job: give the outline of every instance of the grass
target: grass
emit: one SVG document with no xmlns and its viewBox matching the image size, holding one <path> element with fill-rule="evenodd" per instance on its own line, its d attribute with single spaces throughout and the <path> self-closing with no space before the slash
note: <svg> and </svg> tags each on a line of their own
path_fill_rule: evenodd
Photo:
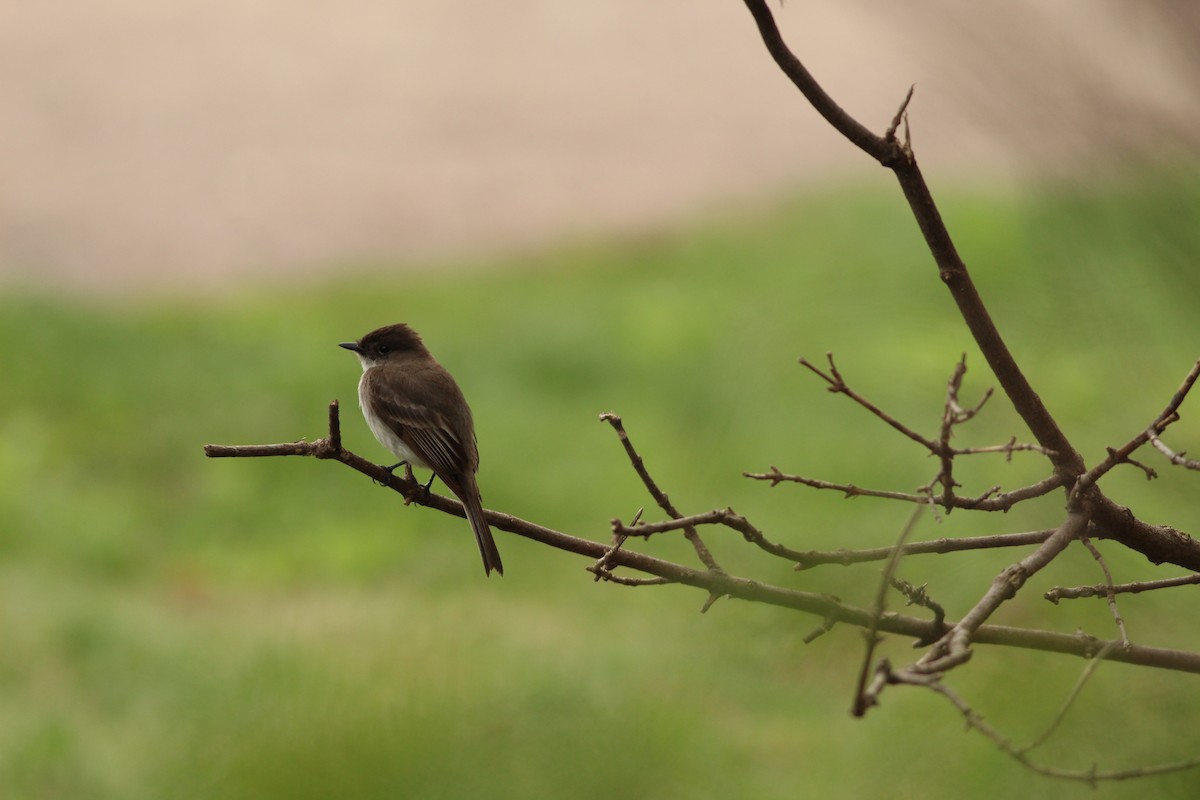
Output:
<svg viewBox="0 0 1200 800">
<path fill-rule="evenodd" d="M 933 466 L 907 443 L 821 387 L 794 359 L 834 351 L 848 381 L 902 418 L 931 431 L 954 360 L 967 352 L 969 397 L 991 384 L 897 197 L 854 188 L 795 198 L 762 215 L 724 218 L 626 241 L 570 246 L 480 263 L 302 287 L 267 287 L 219 300 L 163 299 L 129 306 L 21 295 L 0 299 L 0 353 L 8 378 L 0 388 L 0 632 L 0 788 L 5 797 L 135 798 L 632 797 L 962 797 L 993 791 L 1032 797 L 1091 796 L 1090 789 L 1036 780 L 1002 757 L 931 697 L 896 691 L 863 722 L 846 714 L 860 637 L 839 629 L 806 648 L 799 640 L 818 621 L 770 608 L 722 601 L 701 617 L 702 597 L 684 588 L 626 589 L 592 583 L 581 560 L 500 534 L 508 576 L 484 582 L 470 536 L 460 521 L 401 504 L 348 469 L 304 459 L 205 461 L 202 444 L 283 441 L 323 435 L 326 402 L 342 399 L 347 446 L 382 460 L 353 404 L 358 365 L 334 344 L 391 321 L 409 320 L 462 383 L 477 416 L 486 504 L 570 532 L 605 540 L 610 517 L 628 518 L 648 501 L 599 411 L 618 411 L 653 472 L 679 507 L 692 512 L 731 504 L 782 542 L 815 547 L 888 544 L 908 509 L 744 481 L 739 472 L 769 467 L 867 485 L 908 489 L 927 480 Z M 1159 411 L 1196 355 L 1198 179 L 1183 174 L 1112 180 L 1083 195 L 1050 189 L 1028 195 L 961 193 L 944 200 L 947 221 L 1020 362 L 1089 461 L 1122 442 Z M 1046 758 L 1066 765 L 1118 767 L 1194 756 L 1195 678 L 1104 667 Z M 1071 685 L 1081 665 L 1058 658 L 984 649 L 953 684 L 1017 739 L 1033 738 Z M 1162 468 L 1159 482 L 1128 469 L 1107 479 L 1111 495 L 1151 520 L 1200 531 L 1194 477 Z M 1083 550 L 1066 554 L 1001 620 L 1111 634 L 1102 603 L 1043 608 L 1035 597 L 1048 586 L 1100 580 Z M 709 542 L 731 570 L 864 603 L 874 590 L 875 570 L 795 573 L 714 532 Z M 900 572 L 959 612 L 1012 554 L 907 561 Z M 1148 644 L 1200 647 L 1188 610 L 1189 589 L 1124 602 L 1133 637 Z M 1062 501 L 1054 498 L 994 519 L 955 514 L 918 532 L 925 537 L 1053 525 Z M 994 459 L 963 468 L 966 491 L 1038 478 L 1037 458 Z M 991 444 L 1023 430 L 998 398 L 962 440 Z M 1149 782 L 1156 797 L 1194 797 L 1200 776 L 1190 773 Z M 1158 575 L 1145 561 L 1105 547 L 1120 580 Z M 1148 784 L 1105 787 L 1106 798 L 1142 795 Z M 1186 410 L 1176 447 L 1197 450 Z M 686 550 L 665 539 L 647 549 L 686 560 Z M 884 645 L 894 659 L 912 656 L 904 641 Z"/>
</svg>

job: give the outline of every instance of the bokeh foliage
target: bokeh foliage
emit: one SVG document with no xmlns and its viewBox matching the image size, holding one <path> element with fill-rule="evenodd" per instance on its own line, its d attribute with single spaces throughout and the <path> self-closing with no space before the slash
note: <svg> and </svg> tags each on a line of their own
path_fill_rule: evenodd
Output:
<svg viewBox="0 0 1200 800">
<path fill-rule="evenodd" d="M 655 476 L 685 513 L 731 504 L 779 541 L 810 547 L 875 546 L 892 542 L 909 509 L 743 480 L 741 470 L 781 469 L 860 485 L 911 490 L 936 469 L 919 451 L 794 365 L 833 350 L 847 381 L 913 426 L 934 431 L 952 363 L 968 354 L 967 399 L 992 385 L 896 191 L 858 187 L 816 190 L 770 207 L 719 214 L 677 229 L 449 265 L 346 265 L 326 285 L 260 285 L 237 296 L 86 301 L 18 291 L 0 300 L 0 641 L 0 793 L 7 797 L 119 798 L 666 797 L 839 797 L 1090 796 L 1089 789 L 1037 780 L 1001 756 L 931 696 L 894 690 L 864 722 L 847 715 L 861 638 L 841 628 L 805 647 L 800 640 L 819 620 L 726 600 L 701 617 L 701 595 L 679 587 L 627 589 L 593 583 L 579 558 L 497 534 L 509 575 L 485 581 L 462 521 L 413 507 L 336 464 L 300 459 L 204 460 L 202 444 L 272 442 L 324 435 L 325 403 L 342 400 L 346 446 L 382 460 L 354 405 L 358 364 L 335 344 L 383 323 L 408 320 L 459 379 L 476 412 L 485 504 L 553 527 L 607 541 L 609 520 L 650 504 L 599 411 L 619 412 Z M 1038 390 L 1090 462 L 1131 436 L 1160 410 L 1199 351 L 1200 179 L 1181 173 L 1109 179 L 1087 188 L 951 193 L 942 211 L 1002 330 Z M 1118 767 L 1195 756 L 1196 678 L 1105 666 L 1045 757 L 1068 766 Z M 1082 664 L 1053 656 L 985 648 L 951 683 L 1018 739 L 1034 737 L 1072 684 Z M 1099 582 L 1100 573 L 1081 548 L 1063 557 L 997 621 L 1112 635 L 1103 604 L 1081 601 L 1052 610 L 1036 598 L 1049 585 Z M 865 603 L 875 588 L 873 567 L 796 573 L 716 531 L 708 541 L 729 571 Z M 1200 532 L 1197 478 L 1162 466 L 1153 484 L 1132 468 L 1107 478 L 1109 494 L 1149 520 Z M 991 553 L 906 560 L 900 571 L 959 614 L 1012 555 Z M 1132 637 L 1147 644 L 1199 648 L 1193 589 L 1122 601 Z M 1047 527 L 1059 518 L 1056 496 L 1002 515 L 925 519 L 922 538 Z M 1040 478 L 1037 457 L 981 457 L 959 474 L 968 492 Z M 998 397 L 962 437 L 987 445 L 1024 431 Z M 1195 797 L 1200 774 L 1104 788 L 1105 796 Z M 1141 559 L 1101 543 L 1119 580 L 1166 576 Z M 1195 453 L 1200 434 L 1187 407 L 1172 442 Z M 689 550 L 666 538 L 643 546 L 667 557 L 689 559 Z M 904 660 L 909 643 L 892 640 L 884 648 Z"/>
</svg>

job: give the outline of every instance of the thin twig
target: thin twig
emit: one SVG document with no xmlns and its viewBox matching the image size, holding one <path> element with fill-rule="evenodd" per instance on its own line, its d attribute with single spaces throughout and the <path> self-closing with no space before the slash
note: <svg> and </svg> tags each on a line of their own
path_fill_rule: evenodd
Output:
<svg viewBox="0 0 1200 800">
<path fill-rule="evenodd" d="M 656 585 L 667 585 L 675 582 L 669 579 L 661 577 L 649 578 L 636 578 L 617 575 L 608 570 L 593 565 L 586 568 L 591 572 L 596 575 L 596 579 L 611 582 L 619 585 L 632 587 Z"/>
<path fill-rule="evenodd" d="M 1110 641 L 1105 646 L 1095 657 L 1089 659 L 1077 681 L 1058 711 L 1041 734 L 1029 744 L 1019 750 L 1022 754 L 1032 751 L 1048 740 L 1066 717 L 1070 709 L 1103 660 L 1108 656 L 1112 649 L 1118 645 L 1118 641 Z M 1127 638 L 1123 643 L 1128 644 Z"/>
<path fill-rule="evenodd" d="M 934 625 L 940 632 L 937 636 L 943 635 L 945 627 L 945 608 L 928 594 L 926 583 L 918 587 L 906 580 L 893 577 L 890 582 L 892 587 L 906 596 L 907 605 L 915 605 L 929 609 L 934 615 Z M 929 641 L 915 643 L 917 646 L 930 644 L 936 639 L 932 638 Z"/>
<path fill-rule="evenodd" d="M 915 84 L 909 86 L 909 90 L 894 116 L 884 135 L 884 140 L 895 140 L 895 135 L 902 121 L 907 118 L 907 109 L 913 98 L 915 88 Z"/>
<path fill-rule="evenodd" d="M 936 452 L 937 447 L 936 443 L 900 422 L 851 388 L 842 377 L 836 366 L 832 353 L 826 353 L 829 369 L 828 374 L 819 369 L 805 358 L 801 357 L 798 362 L 829 384 L 828 391 L 845 395 L 890 426 L 907 437 L 920 444 L 931 452 Z"/>
<path fill-rule="evenodd" d="M 867 685 L 874 657 L 874 652 L 879 640 L 878 634 L 879 624 L 886 610 L 887 591 L 891 584 L 902 555 L 904 545 L 914 529 L 924 506 L 916 506 L 910 515 L 899 535 L 882 573 L 873 604 L 872 621 L 866 633 L 866 647 L 861 663 L 858 683 L 855 690 L 852 713 L 855 717 L 862 717 L 869 707 L 876 703 L 876 696 L 867 692 Z"/>
<path fill-rule="evenodd" d="M 648 536 L 658 533 L 684 529 L 697 526 L 719 524 L 741 533 L 746 541 L 773 555 L 793 561 L 797 560 L 802 553 L 782 545 L 769 541 L 762 532 L 745 518 L 728 507 L 657 523 L 639 523 L 635 520 L 628 525 L 624 525 L 618 520 L 613 520 L 613 529 L 615 533 L 626 536 Z"/>
<path fill-rule="evenodd" d="M 1200 376 L 1200 360 L 1197 360 L 1188 373 L 1164 409 L 1148 427 L 1120 448 L 1108 450 L 1108 457 L 1080 477 L 1072 491 L 1074 495 L 1079 496 L 1116 465 L 1128 462 L 1131 454 L 1155 436 L 1160 436 L 1168 426 L 1179 419 L 1178 410 Z"/>
<path fill-rule="evenodd" d="M 934 454 L 938 457 L 940 464 L 939 473 L 927 487 L 931 500 L 933 499 L 933 483 L 942 485 L 941 503 L 948 513 L 953 510 L 954 489 L 957 485 L 953 478 L 954 457 L 951 451 L 950 441 L 955 425 L 970 418 L 963 413 L 958 402 L 958 394 L 966 369 L 966 357 L 965 353 L 956 365 L 948 384 L 937 444 Z M 980 409 L 990 394 L 990 390 L 980 403 Z"/>
<path fill-rule="evenodd" d="M 1181 451 L 1178 453 L 1173 452 L 1161 439 L 1158 435 L 1148 431 L 1148 439 L 1151 444 L 1171 461 L 1172 464 L 1183 467 L 1190 470 L 1200 470 L 1200 460 L 1191 459 L 1185 458 L 1185 452 Z"/>
<path fill-rule="evenodd" d="M 1134 582 L 1109 586 L 1105 584 L 1069 588 L 1061 587 L 1054 587 L 1044 593 L 1044 598 L 1055 604 L 1064 599 L 1073 599 L 1095 597 L 1106 597 L 1110 589 L 1113 594 L 1127 593 L 1132 594 L 1179 586 L 1200 584 L 1200 572 L 1184 576 L 1143 582 Z"/>
<path fill-rule="evenodd" d="M 987 592 L 951 631 L 914 665 L 914 669 L 928 673 L 943 672 L 968 660 L 974 630 L 989 618 L 1004 603 L 1013 597 L 1030 577 L 1048 564 L 1073 541 L 1086 531 L 1088 523 L 1087 515 L 1077 510 L 1071 510 L 1061 526 L 1032 553 L 1004 570 L 994 578 Z"/>
<path fill-rule="evenodd" d="M 997 495 L 998 486 L 975 498 L 952 497 L 948 506 L 943 498 L 932 498 L 940 506 L 985 511 L 1007 511 L 1020 502 L 1045 495 L 1063 486 L 1067 478 L 1055 474 L 1037 483 Z M 773 464 L 767 473 L 743 473 L 743 477 L 769 482 L 772 487 L 784 482 L 798 483 L 813 488 L 842 492 L 847 498 L 863 496 L 923 504 L 930 502 L 931 497 L 928 492 L 912 493 L 867 489 L 850 484 L 841 484 L 782 472 Z"/>
<path fill-rule="evenodd" d="M 599 580 L 606 574 L 611 574 L 609 567 L 613 554 L 621 549 L 628 537 L 624 534 L 614 531 L 612 543 L 608 551 L 589 568 L 595 576 L 595 580 Z M 640 520 L 645 508 L 639 508 L 632 520 L 632 524 L 637 524 Z M 613 519 L 613 525 L 617 525 L 617 520 Z"/>
<path fill-rule="evenodd" d="M 816 627 L 801 639 L 804 644 L 810 644 L 818 638 L 831 630 L 838 621 L 832 617 L 828 617 L 823 620 L 822 624 Z"/>
<path fill-rule="evenodd" d="M 1124 621 L 1117 606 L 1114 589 L 1114 584 L 1111 572 L 1105 560 L 1100 552 L 1085 534 L 1078 539 L 1089 552 L 1100 567 L 1105 577 L 1105 597 L 1119 633 L 1122 645 L 1127 647 L 1130 643 Z"/>
<path fill-rule="evenodd" d="M 665 492 L 661 490 L 649 473 L 642 458 L 633 446 L 620 417 L 613 413 L 604 413 L 599 416 L 601 421 L 608 422 L 616 432 L 632 465 L 656 503 L 671 517 L 677 519 L 683 516 L 674 506 Z M 702 563 L 712 571 L 721 569 L 693 526 L 685 526 L 684 535 L 692 545 Z"/>
<path fill-rule="evenodd" d="M 891 682 L 923 687 L 931 690 L 943 697 L 962 715 L 968 726 L 982 734 L 1000 750 L 1030 771 L 1043 776 L 1082 782 L 1094 787 L 1099 783 L 1147 777 L 1182 771 L 1200 766 L 1200 758 L 1123 770 L 1100 770 L 1094 767 L 1084 770 L 1073 770 L 1043 765 L 1030 759 L 1027 754 L 1028 748 L 1019 747 L 1010 739 L 989 723 L 960 696 L 944 684 L 938 677 L 901 671 L 892 673 L 888 678 Z"/>
<path fill-rule="evenodd" d="M 966 455 L 996 453 L 1004 453 L 1010 462 L 1013 452 L 1035 452 L 1052 457 L 1053 453 L 1040 445 L 1031 443 L 1019 443 L 1014 436 L 1009 442 L 1003 445 L 994 445 L 978 447 L 956 448 L 951 449 L 954 455 Z"/>
<path fill-rule="evenodd" d="M 1053 533 L 1053 528 L 1039 531 L 960 538 L 942 538 L 930 541 L 909 543 L 903 546 L 903 555 L 941 554 L 964 551 L 1040 544 Z M 803 570 L 826 564 L 846 565 L 888 559 L 894 550 L 893 546 L 855 550 L 840 549 L 833 551 L 803 551 L 795 554 L 796 570 Z"/>
</svg>

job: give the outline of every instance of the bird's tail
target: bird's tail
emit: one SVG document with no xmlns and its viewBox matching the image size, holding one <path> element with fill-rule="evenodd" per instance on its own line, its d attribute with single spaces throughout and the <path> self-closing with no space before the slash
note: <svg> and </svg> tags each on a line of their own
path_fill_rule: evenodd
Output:
<svg viewBox="0 0 1200 800">
<path fill-rule="evenodd" d="M 463 487 L 464 491 L 459 494 L 468 520 L 475 536 L 484 564 L 485 574 L 489 575 L 494 569 L 498 574 L 503 575 L 503 565 L 489 526 L 486 521 L 478 489 L 473 476 L 468 476 Z"/>
</svg>

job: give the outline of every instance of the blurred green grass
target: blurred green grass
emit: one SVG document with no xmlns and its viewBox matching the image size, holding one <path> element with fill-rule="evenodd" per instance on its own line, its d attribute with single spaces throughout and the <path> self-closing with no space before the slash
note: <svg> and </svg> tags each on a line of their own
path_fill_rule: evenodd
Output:
<svg viewBox="0 0 1200 800">
<path fill-rule="evenodd" d="M 776 539 L 798 547 L 875 546 L 893 541 L 907 508 L 745 481 L 739 473 L 769 468 L 906 491 L 930 478 L 934 466 L 907 442 L 824 388 L 794 361 L 834 351 L 847 381 L 902 419 L 932 432 L 953 362 L 968 354 L 967 398 L 992 385 L 896 191 L 830 189 L 652 234 L 391 274 L 350 265 L 324 286 L 263 285 L 233 298 L 103 302 L 21 293 L 0 300 L 0 437 L 0 632 L 0 794 L 12 798 L 634 797 L 963 797 L 994 790 L 1031 797 L 1091 796 L 1089 789 L 1029 777 L 929 696 L 893 690 L 864 722 L 847 715 L 861 637 L 840 629 L 806 647 L 799 641 L 818 621 L 771 608 L 722 601 L 701 617 L 702 596 L 681 588 L 630 589 L 594 584 L 578 558 L 498 534 L 509 575 L 485 582 L 465 524 L 412 507 L 338 465 L 303 459 L 204 460 L 202 444 L 287 441 L 324 435 L 326 403 L 342 400 L 345 444 L 369 458 L 384 459 L 354 407 L 358 364 L 335 344 L 393 320 L 411 322 L 463 385 L 477 415 L 486 505 L 580 535 L 607 540 L 608 521 L 650 504 L 599 411 L 619 412 L 656 478 L 685 512 L 733 505 Z M 943 213 L 995 316 L 1030 378 L 1089 461 L 1128 438 L 1160 410 L 1198 353 L 1200 178 L 1183 173 L 1111 177 L 1088 188 L 1015 193 L 957 191 L 943 198 Z M 1196 678 L 1105 666 L 1045 757 L 1071 767 L 1122 767 L 1195 755 Z M 1034 737 L 1074 682 L 1081 664 L 1052 656 L 984 649 L 952 684 L 1019 740 Z M 1083 551 L 1068 553 L 999 620 L 1109 636 L 1112 624 L 1100 602 L 1043 608 L 1037 594 L 1052 584 L 1097 583 L 1099 571 Z M 874 591 L 875 568 L 795 573 L 714 530 L 707 539 L 730 571 L 865 603 Z M 1148 519 L 1200 531 L 1195 478 L 1163 467 L 1153 484 L 1132 469 L 1109 476 L 1110 494 Z M 900 571 L 959 614 L 1011 553 L 906 560 Z M 1122 602 L 1136 641 L 1199 648 L 1186 589 Z M 1050 498 L 1001 516 L 956 515 L 922 524 L 923 538 L 1054 525 L 1062 499 Z M 1040 478 L 1038 459 L 996 457 L 962 465 L 964 492 Z M 1025 432 L 999 397 L 960 440 L 994 444 Z M 1198 774 L 1104 788 L 1104 796 L 1195 797 Z M 1145 561 L 1102 544 L 1120 581 L 1160 575 Z M 1171 440 L 1192 452 L 1199 435 L 1187 412 Z M 687 560 L 688 550 L 666 539 L 644 545 L 653 553 Z M 894 660 L 912 657 L 905 641 L 885 645 Z"/>
</svg>

